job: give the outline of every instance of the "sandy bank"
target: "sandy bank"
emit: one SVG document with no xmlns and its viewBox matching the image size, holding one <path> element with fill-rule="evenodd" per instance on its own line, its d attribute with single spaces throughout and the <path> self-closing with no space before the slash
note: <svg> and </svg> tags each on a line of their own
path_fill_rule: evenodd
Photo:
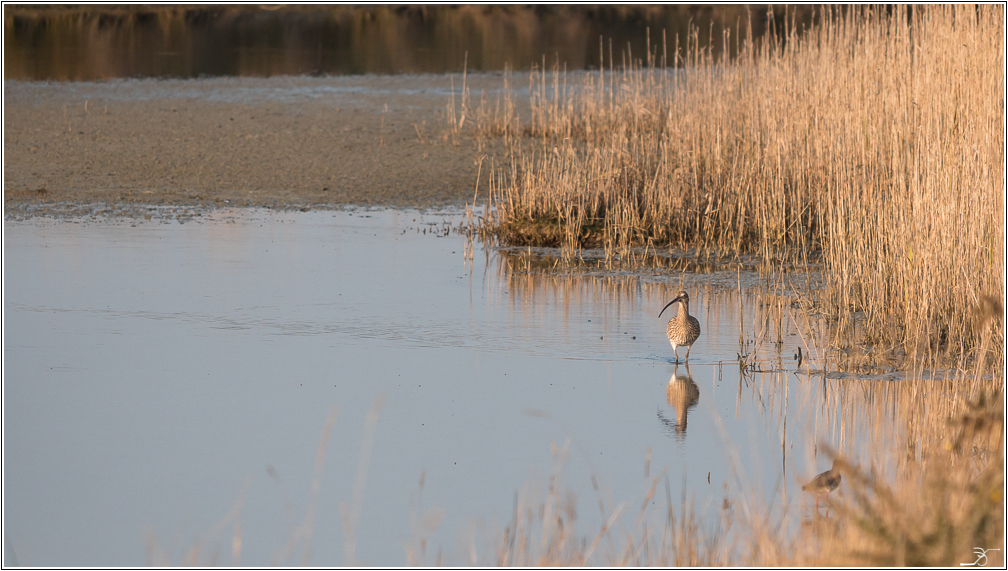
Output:
<svg viewBox="0 0 1008 571">
<path fill-rule="evenodd" d="M 324 208 L 350 204 L 419 207 L 461 204 L 474 193 L 479 153 L 470 138 L 456 145 L 447 136 L 446 107 L 451 95 L 451 78 L 447 75 L 365 76 L 117 80 L 104 82 L 4 82 L 4 215 L 58 211 L 68 204 L 139 204 L 196 206 L 237 205 L 297 208 Z M 468 78 L 474 97 L 484 88 L 489 99 L 494 98 L 503 81 L 489 73 Z"/>
</svg>

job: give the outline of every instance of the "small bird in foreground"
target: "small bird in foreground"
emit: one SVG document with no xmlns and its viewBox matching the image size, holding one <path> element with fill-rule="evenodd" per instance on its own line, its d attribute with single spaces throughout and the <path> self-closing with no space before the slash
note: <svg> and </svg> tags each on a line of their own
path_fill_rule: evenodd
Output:
<svg viewBox="0 0 1008 571">
<path fill-rule="evenodd" d="M 808 491 L 816 494 L 816 507 L 818 507 L 818 500 L 821 494 L 825 493 L 828 502 L 829 493 L 837 489 L 841 481 L 842 476 L 836 468 L 836 461 L 835 459 L 830 469 L 818 475 L 810 482 L 802 487 L 802 491 Z"/>
<path fill-rule="evenodd" d="M 679 361 L 677 350 L 681 345 L 686 347 L 685 361 L 687 362 L 691 345 L 697 340 L 701 332 L 698 320 L 694 317 L 689 315 L 689 295 L 685 290 L 681 290 L 674 299 L 665 306 L 659 314 L 659 319 L 666 308 L 676 303 L 680 304 L 677 315 L 669 319 L 667 327 L 667 336 L 673 348 L 677 364 Z"/>
</svg>

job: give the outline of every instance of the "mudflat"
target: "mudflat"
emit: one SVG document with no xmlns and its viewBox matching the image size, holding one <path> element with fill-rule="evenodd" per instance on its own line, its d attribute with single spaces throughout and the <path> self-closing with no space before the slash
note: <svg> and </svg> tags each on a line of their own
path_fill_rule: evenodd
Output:
<svg viewBox="0 0 1008 571">
<path fill-rule="evenodd" d="M 460 205 L 473 197 L 481 152 L 472 140 L 472 108 L 462 126 L 463 137 L 453 136 L 448 111 L 454 85 L 456 113 L 461 110 L 462 75 L 429 75 L 174 79 L 131 79 L 91 82 L 42 82 L 4 81 L 4 215 L 59 213 L 71 205 L 105 205 L 129 209 L 130 205 L 249 206 L 280 208 L 326 208 L 352 204 L 418 208 Z M 490 101 L 503 84 L 499 74 L 478 74 L 466 80 L 475 101 L 481 92 Z"/>
</svg>

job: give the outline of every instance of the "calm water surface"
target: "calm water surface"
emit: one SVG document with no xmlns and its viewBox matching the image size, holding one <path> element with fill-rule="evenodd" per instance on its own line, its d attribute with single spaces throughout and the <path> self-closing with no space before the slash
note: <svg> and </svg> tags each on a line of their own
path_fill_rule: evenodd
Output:
<svg viewBox="0 0 1008 571">
<path fill-rule="evenodd" d="M 305 555 L 305 539 L 284 548 L 315 507 L 309 560 L 316 565 L 348 564 L 351 537 L 355 561 L 383 565 L 407 564 L 406 548 L 425 536 L 429 564 L 441 549 L 445 563 L 487 562 L 512 517 L 517 495 L 526 506 L 541 503 L 550 473 L 562 467 L 561 484 L 578 498 L 577 532 L 593 538 L 600 526 L 599 497 L 609 515 L 621 501 L 628 506 L 616 530 L 630 529 L 651 478 L 666 470 L 674 506 L 684 489 L 704 518 L 716 517 L 725 496 L 753 493 L 776 498 L 786 509 L 808 509 L 798 490 L 803 480 L 829 466 L 816 441 L 840 446 L 834 411 L 815 397 L 825 379 L 794 371 L 793 352 L 808 333 L 785 305 L 780 346 L 763 341 L 757 352 L 764 373 L 739 375 L 739 336 L 759 337 L 761 313 L 755 297 L 730 287 L 739 277 L 719 274 L 649 277 L 543 277 L 510 271 L 501 255 L 479 249 L 467 260 L 465 237 L 443 230 L 459 216 L 396 211 L 291 213 L 219 210 L 191 222 L 55 220 L 5 221 L 4 396 L 5 564 L 106 566 L 181 562 L 192 546 L 200 547 L 199 561 L 232 564 L 300 563 Z M 659 312 L 679 288 L 683 279 L 704 332 L 692 350 L 690 366 L 674 366 Z M 337 412 L 313 502 L 312 478 L 324 424 L 334 406 Z M 363 447 L 368 409 L 382 405 L 371 445 Z M 659 523 L 668 500 L 663 483 L 654 502 Z M 417 523 L 425 511 L 444 515 L 436 528 Z M 564 462 L 554 462 L 553 446 L 570 450 Z"/>
</svg>

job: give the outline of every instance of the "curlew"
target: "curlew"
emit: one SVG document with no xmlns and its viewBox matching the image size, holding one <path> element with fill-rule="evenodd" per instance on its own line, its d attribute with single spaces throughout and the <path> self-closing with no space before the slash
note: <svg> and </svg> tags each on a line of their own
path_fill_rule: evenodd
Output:
<svg viewBox="0 0 1008 571">
<path fill-rule="evenodd" d="M 680 304 L 677 315 L 668 320 L 667 334 L 678 364 L 679 360 L 677 349 L 686 346 L 685 360 L 687 363 L 691 345 L 698 339 L 701 332 L 698 320 L 694 317 L 689 315 L 689 296 L 685 290 L 681 290 L 675 298 L 665 306 L 659 314 L 660 318 L 665 309 L 676 303 Z"/>
<path fill-rule="evenodd" d="M 810 482 L 802 487 L 803 491 L 811 492 L 816 494 L 815 506 L 818 507 L 818 500 L 821 494 L 825 493 L 828 502 L 829 493 L 837 489 L 841 481 L 841 476 L 840 472 L 836 467 L 836 461 L 835 459 L 830 469 L 818 475 Z"/>
</svg>

